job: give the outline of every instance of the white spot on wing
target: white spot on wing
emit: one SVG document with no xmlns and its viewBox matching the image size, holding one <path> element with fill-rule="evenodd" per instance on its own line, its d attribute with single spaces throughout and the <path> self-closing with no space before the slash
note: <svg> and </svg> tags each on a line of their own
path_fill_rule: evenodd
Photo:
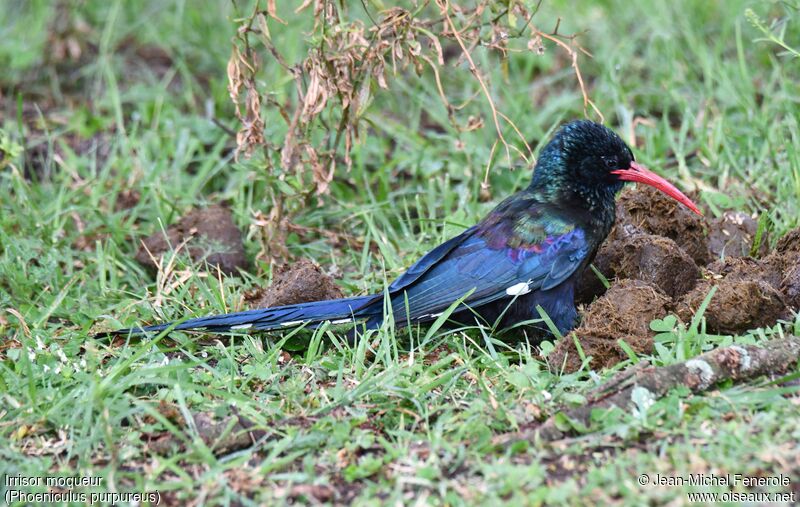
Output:
<svg viewBox="0 0 800 507">
<path fill-rule="evenodd" d="M 244 323 L 246 324 L 235 325 L 230 328 L 232 330 L 243 330 L 248 329 L 252 327 L 252 323 Z"/>
<path fill-rule="evenodd" d="M 286 327 L 299 325 L 304 323 L 304 321 L 300 320 L 296 321 L 291 321 L 283 322 L 281 325 Z"/>
<path fill-rule="evenodd" d="M 521 282 L 512 286 L 511 286 L 506 289 L 506 293 L 510 296 L 518 296 L 526 294 L 530 292 L 530 288 L 527 282 Z"/>
<path fill-rule="evenodd" d="M 440 312 L 438 313 L 434 313 L 419 315 L 421 316 L 415 318 L 418 320 L 421 320 L 431 318 L 436 318 L 442 315 L 443 313 L 444 312 Z"/>
<path fill-rule="evenodd" d="M 351 319 L 347 318 L 343 319 L 335 320 L 330 321 L 331 324 L 343 324 L 350 323 L 351 321 Z"/>
</svg>

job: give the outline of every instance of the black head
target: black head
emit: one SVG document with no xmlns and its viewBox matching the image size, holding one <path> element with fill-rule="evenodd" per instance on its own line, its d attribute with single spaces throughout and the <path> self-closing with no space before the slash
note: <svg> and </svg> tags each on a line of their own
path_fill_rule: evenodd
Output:
<svg viewBox="0 0 800 507">
<path fill-rule="evenodd" d="M 543 149 L 534 172 L 531 189 L 562 202 L 592 210 L 601 207 L 613 207 L 615 195 L 627 181 L 636 181 L 653 186 L 699 213 L 695 205 L 684 195 L 668 182 L 635 162 L 633 153 L 623 140 L 609 128 L 588 120 L 572 121 L 561 128 Z"/>
</svg>

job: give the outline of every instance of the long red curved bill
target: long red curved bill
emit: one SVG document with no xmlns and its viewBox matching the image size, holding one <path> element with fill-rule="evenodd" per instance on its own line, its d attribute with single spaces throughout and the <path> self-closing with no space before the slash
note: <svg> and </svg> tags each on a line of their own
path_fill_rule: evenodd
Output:
<svg viewBox="0 0 800 507">
<path fill-rule="evenodd" d="M 612 171 L 612 174 L 618 175 L 621 180 L 642 183 L 653 187 L 657 189 L 681 203 L 699 215 L 703 215 L 698 207 L 685 195 L 667 180 L 643 167 L 635 162 L 631 162 L 629 169 L 623 169 Z"/>
</svg>

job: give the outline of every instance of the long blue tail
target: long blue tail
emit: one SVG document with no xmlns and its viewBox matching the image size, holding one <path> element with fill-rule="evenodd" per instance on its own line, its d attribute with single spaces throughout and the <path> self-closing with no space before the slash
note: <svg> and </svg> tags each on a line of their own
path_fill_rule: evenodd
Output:
<svg viewBox="0 0 800 507">
<path fill-rule="evenodd" d="M 191 319 L 174 326 L 173 330 L 193 330 L 211 332 L 226 332 L 240 330 L 270 330 L 293 327 L 330 321 L 334 323 L 350 323 L 372 317 L 382 312 L 382 304 L 364 306 L 370 302 L 381 299 L 373 295 L 288 305 Z M 99 336 L 137 334 L 151 332 L 159 332 L 171 327 L 174 323 L 167 323 L 157 325 L 122 329 L 102 334 Z"/>
</svg>

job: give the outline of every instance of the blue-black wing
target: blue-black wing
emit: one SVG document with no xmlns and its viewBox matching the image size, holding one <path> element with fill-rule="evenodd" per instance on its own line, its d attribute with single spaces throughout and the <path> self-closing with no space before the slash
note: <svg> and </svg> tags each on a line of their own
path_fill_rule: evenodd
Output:
<svg viewBox="0 0 800 507">
<path fill-rule="evenodd" d="M 533 202 L 517 199 L 502 204 L 479 224 L 436 248 L 421 259 L 389 287 L 395 322 L 431 320 L 449 307 L 451 303 L 472 291 L 464 303 L 470 306 L 478 306 L 500 299 L 522 295 L 535 290 L 549 290 L 559 285 L 586 264 L 595 248 L 584 230 L 568 220 L 562 219 Z"/>
<path fill-rule="evenodd" d="M 474 225 L 460 234 L 446 241 L 426 254 L 410 267 L 390 285 L 388 289 L 390 293 L 395 293 L 407 287 L 416 281 L 455 249 L 459 247 L 464 241 L 472 235 L 476 228 Z"/>
</svg>

